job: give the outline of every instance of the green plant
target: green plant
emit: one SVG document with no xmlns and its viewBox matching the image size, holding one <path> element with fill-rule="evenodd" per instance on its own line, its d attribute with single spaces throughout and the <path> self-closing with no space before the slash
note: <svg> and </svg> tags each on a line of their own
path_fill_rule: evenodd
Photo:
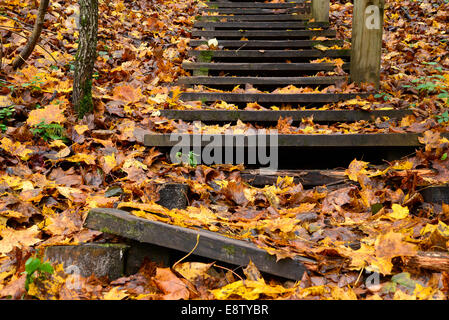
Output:
<svg viewBox="0 0 449 320">
<path fill-rule="evenodd" d="M 26 261 L 25 266 L 25 270 L 24 274 L 26 274 L 25 288 L 27 292 L 29 289 L 29 285 L 33 283 L 37 279 L 41 280 L 45 278 L 46 274 L 53 274 L 54 270 L 52 266 L 48 263 L 43 263 L 40 258 L 33 257 L 31 257 Z"/>
<path fill-rule="evenodd" d="M 446 111 L 440 115 L 438 115 L 436 116 L 438 124 L 439 123 L 445 123 L 449 122 L 449 112 L 447 111 Z"/>
<path fill-rule="evenodd" d="M 186 155 L 185 155 L 181 152 L 177 152 L 176 155 L 177 160 L 181 163 L 185 164 L 186 163 L 191 167 L 195 168 L 196 167 L 198 163 L 197 162 L 196 156 L 200 156 L 191 151 Z M 184 162 L 184 157 L 187 161 Z"/>
<path fill-rule="evenodd" d="M 42 137 L 46 142 L 50 139 L 55 140 L 62 140 L 65 142 L 69 142 L 68 138 L 64 136 L 64 127 L 59 124 L 54 123 L 48 124 L 47 124 L 43 121 L 36 125 L 33 129 L 32 127 L 31 131 L 33 135 Z"/>
<path fill-rule="evenodd" d="M 15 88 L 15 86 L 13 85 L 7 85 L 7 83 L 9 83 L 4 80 L 0 79 L 0 87 L 4 87 L 8 88 L 11 92 L 12 93 L 14 92 Z"/>
<path fill-rule="evenodd" d="M 0 108 L 0 130 L 2 131 L 6 131 L 7 127 L 6 128 L 5 122 L 9 120 L 11 118 L 15 111 L 14 106 L 10 106 L 6 107 Z"/>
<path fill-rule="evenodd" d="M 436 72 L 441 74 L 433 74 L 429 76 L 423 76 L 418 78 L 411 81 L 412 83 L 416 84 L 415 86 L 411 85 L 404 85 L 403 88 L 413 88 L 417 90 L 421 93 L 428 94 L 438 94 L 438 98 L 442 99 L 446 99 L 446 103 L 448 103 L 449 97 L 449 85 L 447 82 L 447 78 L 440 73 L 444 72 L 441 66 L 435 66 L 438 64 L 435 62 L 427 62 L 426 65 L 432 66 L 430 72 L 434 73 Z"/>
<path fill-rule="evenodd" d="M 393 97 L 389 94 L 385 93 L 380 93 L 375 95 L 374 94 L 374 98 L 383 98 L 384 101 L 388 101 Z"/>
<path fill-rule="evenodd" d="M 22 87 L 26 88 L 29 87 L 33 90 L 39 91 L 41 90 L 41 86 L 44 82 L 42 80 L 39 76 L 34 76 L 32 80 L 30 82 L 24 83 L 23 82 Z"/>
</svg>

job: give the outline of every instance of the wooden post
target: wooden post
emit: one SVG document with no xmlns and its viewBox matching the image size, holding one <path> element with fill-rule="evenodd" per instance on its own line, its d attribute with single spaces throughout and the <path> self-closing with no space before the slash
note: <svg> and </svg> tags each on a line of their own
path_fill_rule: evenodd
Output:
<svg viewBox="0 0 449 320">
<path fill-rule="evenodd" d="M 381 57 L 384 8 L 385 0 L 354 0 L 354 6 L 352 28 L 352 44 L 351 53 L 350 72 L 351 80 L 357 83 L 365 82 L 374 83 L 378 90 L 380 83 L 380 69 Z"/>
<path fill-rule="evenodd" d="M 329 0 L 312 0 L 312 18 L 313 18 L 315 22 L 329 22 L 329 13 L 330 9 Z"/>
</svg>

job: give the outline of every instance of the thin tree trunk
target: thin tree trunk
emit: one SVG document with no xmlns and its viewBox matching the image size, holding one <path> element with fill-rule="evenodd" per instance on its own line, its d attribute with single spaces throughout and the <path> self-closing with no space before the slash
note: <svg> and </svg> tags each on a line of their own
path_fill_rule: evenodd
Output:
<svg viewBox="0 0 449 320">
<path fill-rule="evenodd" d="M 80 10 L 80 18 L 79 45 L 75 60 L 75 71 L 73 88 L 72 101 L 75 111 L 80 119 L 93 110 L 92 91 L 92 77 L 96 55 L 98 24 L 98 0 L 79 0 Z"/>
<path fill-rule="evenodd" d="M 13 68 L 17 69 L 21 67 L 31 54 L 33 51 L 40 37 L 43 27 L 45 15 L 49 4 L 49 0 L 41 0 L 39 7 L 38 12 L 34 26 L 33 31 L 27 43 L 19 55 L 18 55 L 13 62 Z"/>
</svg>

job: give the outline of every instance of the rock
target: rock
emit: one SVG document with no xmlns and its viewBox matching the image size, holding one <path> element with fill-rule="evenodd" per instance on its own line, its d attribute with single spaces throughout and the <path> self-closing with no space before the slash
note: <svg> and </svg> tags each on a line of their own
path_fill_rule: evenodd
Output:
<svg viewBox="0 0 449 320">
<path fill-rule="evenodd" d="M 73 246 L 53 246 L 47 247 L 45 251 L 44 260 L 50 260 L 51 262 L 62 263 L 67 273 L 77 272 L 84 277 L 88 277 L 93 274 L 98 277 L 106 276 L 111 280 L 124 276 L 126 253 L 130 246 L 119 244 L 97 243 L 87 243 Z"/>
<path fill-rule="evenodd" d="M 177 208 L 182 209 L 186 208 L 188 203 L 187 198 L 187 193 L 189 189 L 188 185 L 183 184 L 171 183 L 168 183 L 160 185 L 159 190 L 159 200 L 157 203 L 169 209 Z"/>
</svg>

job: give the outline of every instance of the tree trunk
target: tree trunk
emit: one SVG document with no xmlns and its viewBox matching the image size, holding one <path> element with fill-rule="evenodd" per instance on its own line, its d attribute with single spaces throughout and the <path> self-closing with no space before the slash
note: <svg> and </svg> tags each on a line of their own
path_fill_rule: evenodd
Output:
<svg viewBox="0 0 449 320">
<path fill-rule="evenodd" d="M 46 14 L 49 3 L 49 0 L 41 0 L 39 7 L 38 12 L 34 26 L 33 31 L 27 43 L 19 55 L 15 59 L 13 62 L 13 69 L 20 68 L 31 54 L 33 51 L 40 37 L 43 27 L 45 14 Z"/>
<path fill-rule="evenodd" d="M 96 55 L 98 24 L 98 0 L 79 0 L 80 8 L 80 20 L 79 43 L 78 49 L 75 60 L 75 71 L 73 88 L 72 101 L 75 111 L 80 119 L 93 110 L 92 91 L 92 77 Z"/>
</svg>

